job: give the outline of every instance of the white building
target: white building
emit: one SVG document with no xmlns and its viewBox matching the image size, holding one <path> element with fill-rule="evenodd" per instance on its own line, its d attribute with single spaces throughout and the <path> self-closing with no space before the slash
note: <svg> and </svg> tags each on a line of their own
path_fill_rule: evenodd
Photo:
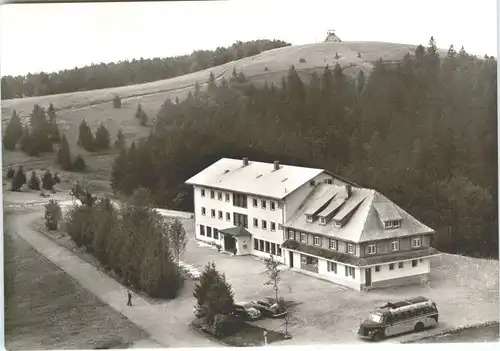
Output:
<svg viewBox="0 0 500 351">
<path fill-rule="evenodd" d="M 362 188 L 325 170 L 251 161 L 222 158 L 185 182 L 194 186 L 195 230 L 197 240 L 221 245 L 222 250 L 232 252 L 238 255 L 273 256 L 292 269 L 359 290 L 427 280 L 430 269 L 430 257 L 438 253 L 430 245 L 430 239 L 434 231 L 420 222 L 382 195 L 373 190 Z"/>
<path fill-rule="evenodd" d="M 325 170 L 285 165 L 280 165 L 277 161 L 273 164 L 253 161 L 222 158 L 185 182 L 194 186 L 195 224 L 196 238 L 202 241 L 221 244 L 222 250 L 232 252 L 236 247 L 236 255 L 245 255 L 250 254 L 268 258 L 270 253 L 283 262 L 283 253 L 280 245 L 284 242 L 283 224 L 297 211 L 298 207 L 316 185 L 321 182 L 342 185 L 349 183 Z"/>
</svg>

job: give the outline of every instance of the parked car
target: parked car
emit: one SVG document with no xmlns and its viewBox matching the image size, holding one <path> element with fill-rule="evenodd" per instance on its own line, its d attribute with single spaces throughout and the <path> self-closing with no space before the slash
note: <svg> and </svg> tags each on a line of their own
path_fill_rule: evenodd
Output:
<svg viewBox="0 0 500 351">
<path fill-rule="evenodd" d="M 261 314 L 259 310 L 254 307 L 251 303 L 245 302 L 239 302 L 234 304 L 234 314 L 249 320 L 255 320 L 260 318 Z"/>
<path fill-rule="evenodd" d="M 282 307 L 279 304 L 275 299 L 269 298 L 264 298 L 258 300 L 252 301 L 252 305 L 261 312 L 262 315 L 273 318 L 279 318 L 287 316 L 287 311 Z"/>
</svg>

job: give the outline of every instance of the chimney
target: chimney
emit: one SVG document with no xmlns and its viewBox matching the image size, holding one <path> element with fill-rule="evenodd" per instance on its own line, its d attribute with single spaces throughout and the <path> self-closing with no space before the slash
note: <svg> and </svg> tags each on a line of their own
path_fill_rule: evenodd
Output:
<svg viewBox="0 0 500 351">
<path fill-rule="evenodd" d="M 346 194 L 347 198 L 350 198 L 352 193 L 352 186 L 348 184 L 345 185 L 346 190 Z"/>
<path fill-rule="evenodd" d="M 275 172 L 277 170 L 279 170 L 280 166 L 279 165 L 279 161 L 274 161 L 274 168 Z"/>
<path fill-rule="evenodd" d="M 245 157 L 243 159 L 243 167 L 248 166 L 248 159 L 249 158 Z"/>
</svg>

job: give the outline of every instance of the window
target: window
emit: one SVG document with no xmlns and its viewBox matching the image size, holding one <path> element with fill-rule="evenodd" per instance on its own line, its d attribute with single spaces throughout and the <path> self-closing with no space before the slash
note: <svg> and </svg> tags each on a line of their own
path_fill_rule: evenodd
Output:
<svg viewBox="0 0 500 351">
<path fill-rule="evenodd" d="M 355 278 L 355 268 L 353 267 L 348 267 L 348 275 L 352 277 L 353 278 Z"/>
<path fill-rule="evenodd" d="M 263 220 L 261 222 L 262 228 L 263 230 L 267 230 L 267 221 Z"/>
<path fill-rule="evenodd" d="M 230 194 L 229 193 L 225 193 L 225 201 L 228 202 L 230 201 Z"/>
<path fill-rule="evenodd" d="M 341 222 L 335 221 L 334 222 L 334 227 L 337 228 L 341 228 L 342 227 Z"/>
<path fill-rule="evenodd" d="M 333 185 L 333 180 L 331 179 L 326 179 L 326 183 L 331 185 L 332 183 Z"/>
<path fill-rule="evenodd" d="M 270 243 L 267 241 L 265 241 L 265 252 L 268 253 L 270 252 Z"/>
<path fill-rule="evenodd" d="M 218 213 L 218 218 L 219 220 L 223 220 L 223 212 L 219 210 Z"/>
<path fill-rule="evenodd" d="M 275 208 L 276 206 L 274 201 L 270 201 L 270 209 L 273 211 L 275 211 Z"/>
<path fill-rule="evenodd" d="M 309 183 L 310 183 L 310 186 L 315 186 L 316 182 L 315 184 L 315 180 L 311 180 Z"/>
<path fill-rule="evenodd" d="M 352 244 L 347 244 L 347 251 L 349 254 L 353 254 L 354 252 L 354 245 Z"/>
<path fill-rule="evenodd" d="M 330 239 L 330 244 L 329 246 L 331 250 L 337 250 L 337 241 L 334 239 Z"/>
<path fill-rule="evenodd" d="M 206 227 L 207 231 L 207 237 L 210 237 L 211 239 L 212 235 L 212 228 L 208 226 Z"/>
<path fill-rule="evenodd" d="M 266 209 L 267 207 L 267 201 L 265 200 L 261 200 L 261 207 L 262 209 Z"/>
<path fill-rule="evenodd" d="M 319 223 L 323 225 L 327 224 L 326 223 L 326 221 L 325 217 L 319 217 Z"/>
<path fill-rule="evenodd" d="M 253 226 L 256 228 L 258 228 L 258 219 L 254 218 L 253 221 Z"/>
<path fill-rule="evenodd" d="M 214 236 L 213 234 L 214 239 L 219 239 L 218 230 L 219 229 L 214 228 L 214 234 L 213 232 Z"/>
<path fill-rule="evenodd" d="M 303 255 L 301 255 L 301 263 L 303 264 L 307 264 L 307 257 Z"/>
<path fill-rule="evenodd" d="M 215 193 L 212 189 L 210 192 L 210 196 L 212 200 L 213 199 L 215 198 Z"/>
<path fill-rule="evenodd" d="M 412 260 L 412 267 L 417 267 L 418 263 L 418 261 L 416 260 Z"/>
<path fill-rule="evenodd" d="M 204 225 L 200 225 L 200 235 L 205 236 L 205 227 Z"/>
<path fill-rule="evenodd" d="M 248 228 L 248 216 L 246 215 L 234 212 L 233 215 L 233 225 L 236 226 L 243 226 L 244 228 Z"/>
<path fill-rule="evenodd" d="M 389 270 L 394 270 L 394 264 L 392 263 L 390 264 L 389 265 Z"/>
<path fill-rule="evenodd" d="M 399 220 L 388 220 L 390 221 L 385 221 L 384 224 L 386 229 L 397 228 L 401 227 L 401 221 Z"/>
<path fill-rule="evenodd" d="M 259 248 L 259 244 L 258 239 L 255 239 L 254 237 L 254 250 L 258 250 Z"/>
<path fill-rule="evenodd" d="M 369 245 L 368 246 L 368 254 L 375 254 L 376 252 L 376 246 L 375 244 L 371 244 Z"/>
<path fill-rule="evenodd" d="M 349 271 L 348 266 L 345 266 L 345 276 L 347 277 L 349 275 Z"/>
<path fill-rule="evenodd" d="M 207 208 L 203 207 L 201 209 L 201 213 L 204 217 L 206 214 L 206 209 Z"/>
<path fill-rule="evenodd" d="M 238 207 L 247 208 L 247 196 L 243 194 L 233 193 L 233 205 Z"/>
<path fill-rule="evenodd" d="M 258 205 L 258 200 L 255 198 L 253 198 L 253 207 L 257 207 Z"/>
<path fill-rule="evenodd" d="M 272 255 L 276 255 L 276 245 L 275 243 L 271 243 L 271 253 Z"/>
<path fill-rule="evenodd" d="M 218 200 L 222 200 L 222 192 L 219 191 L 217 196 Z"/>
<path fill-rule="evenodd" d="M 310 223 L 314 222 L 313 221 L 313 216 L 311 215 L 306 215 L 306 221 Z"/>
<path fill-rule="evenodd" d="M 378 266 L 375 266 L 375 272 L 380 272 L 380 266 L 376 265 Z"/>
<path fill-rule="evenodd" d="M 259 240 L 259 249 L 260 251 L 264 251 L 264 240 Z"/>
<path fill-rule="evenodd" d="M 211 212 L 211 217 L 214 218 L 215 218 L 215 213 L 216 215 L 215 209 L 212 209 Z"/>
<path fill-rule="evenodd" d="M 338 263 L 334 262 L 327 261 L 327 270 L 331 272 L 332 270 L 335 273 L 337 273 L 337 264 Z"/>
<path fill-rule="evenodd" d="M 314 236 L 314 245 L 317 246 L 321 246 L 321 238 L 318 236 Z"/>
<path fill-rule="evenodd" d="M 403 267 L 404 269 L 404 262 L 399 262 L 398 264 L 398 268 L 402 269 Z"/>
<path fill-rule="evenodd" d="M 279 244 L 275 245 L 277 246 L 277 254 L 278 256 L 282 256 L 282 253 L 281 248 Z"/>
<path fill-rule="evenodd" d="M 412 239 L 412 246 L 416 248 L 420 247 L 421 245 L 421 239 L 420 237 L 416 237 Z"/>
<path fill-rule="evenodd" d="M 396 241 L 392 241 L 391 244 L 391 249 L 392 251 L 396 251 L 399 250 L 399 240 L 394 240 Z"/>
<path fill-rule="evenodd" d="M 270 227 L 271 231 L 276 231 L 276 226 L 275 222 L 270 222 Z"/>
<path fill-rule="evenodd" d="M 288 232 L 288 239 L 296 240 L 295 239 L 295 235 L 294 231 L 290 230 Z"/>
<path fill-rule="evenodd" d="M 231 221 L 231 216 L 229 212 L 227 212 L 226 215 L 226 219 L 227 221 Z"/>
<path fill-rule="evenodd" d="M 300 241 L 304 243 L 307 243 L 307 237 L 305 233 L 301 233 L 300 236 Z"/>
<path fill-rule="evenodd" d="M 201 197 L 205 197 L 205 189 L 201 189 Z"/>
</svg>

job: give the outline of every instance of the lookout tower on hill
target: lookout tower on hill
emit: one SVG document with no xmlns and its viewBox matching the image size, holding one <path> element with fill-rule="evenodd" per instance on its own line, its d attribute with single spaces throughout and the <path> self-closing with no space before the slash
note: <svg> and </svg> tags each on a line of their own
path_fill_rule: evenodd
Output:
<svg viewBox="0 0 500 351">
<path fill-rule="evenodd" d="M 341 39 L 335 34 L 335 30 L 333 29 L 331 29 L 327 31 L 327 36 L 325 40 L 325 42 L 341 42 Z"/>
</svg>

